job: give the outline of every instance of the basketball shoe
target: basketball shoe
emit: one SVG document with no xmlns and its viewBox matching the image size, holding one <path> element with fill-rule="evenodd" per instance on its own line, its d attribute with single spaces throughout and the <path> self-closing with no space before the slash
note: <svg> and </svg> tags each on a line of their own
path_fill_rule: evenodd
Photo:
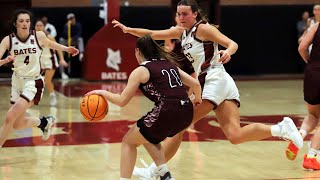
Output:
<svg viewBox="0 0 320 180">
<path fill-rule="evenodd" d="M 55 118 L 52 116 L 45 116 L 47 117 L 42 117 L 41 120 L 46 120 L 47 122 L 46 126 L 40 127 L 40 128 L 43 132 L 43 134 L 42 139 L 45 140 L 49 139 L 49 138 L 51 134 L 51 129 L 53 125 L 55 122 Z"/>
<path fill-rule="evenodd" d="M 297 157 L 299 149 L 294 145 L 292 141 L 290 141 L 287 147 L 286 151 L 286 155 L 287 159 L 291 160 L 295 160 L 296 156 Z"/>
<path fill-rule="evenodd" d="M 137 177 L 141 180 L 152 180 L 152 179 L 156 180 L 159 176 L 159 174 L 157 172 L 157 166 L 153 163 L 149 165 L 142 159 L 140 159 L 141 163 L 143 164 L 144 168 L 139 168 L 135 166 L 133 171 L 133 175 Z"/>
<path fill-rule="evenodd" d="M 284 118 L 278 125 L 280 128 L 280 137 L 286 140 L 291 140 L 294 145 L 299 149 L 301 149 L 303 146 L 303 140 L 299 132 L 292 119 L 288 117 L 284 117 Z"/>
<path fill-rule="evenodd" d="M 320 170 L 320 164 L 317 160 L 316 157 L 308 158 L 307 155 L 304 155 L 304 160 L 302 165 L 305 169 L 314 170 Z"/>
<path fill-rule="evenodd" d="M 173 179 L 170 173 L 171 172 L 167 172 L 164 176 L 160 176 L 160 180 L 175 180 L 174 177 Z"/>
</svg>

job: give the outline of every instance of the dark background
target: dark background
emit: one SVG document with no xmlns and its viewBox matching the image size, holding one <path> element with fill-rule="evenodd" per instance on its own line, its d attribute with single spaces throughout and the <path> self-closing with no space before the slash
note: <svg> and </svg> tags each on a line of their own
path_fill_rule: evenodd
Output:
<svg viewBox="0 0 320 180">
<path fill-rule="evenodd" d="M 226 66 L 227 71 L 231 74 L 238 75 L 275 74 L 289 74 L 302 73 L 304 68 L 304 64 L 297 51 L 298 46 L 296 24 L 300 18 L 303 11 L 307 10 L 312 11 L 312 5 L 305 5 L 289 6 L 279 5 L 277 6 L 221 6 L 219 10 L 220 14 L 220 19 L 214 19 L 214 22 L 220 22 L 220 30 L 229 37 L 239 44 L 239 48 L 236 54 L 232 56 L 232 60 Z M 83 29 L 83 37 L 86 43 L 91 36 L 104 25 L 104 21 L 98 17 L 100 7 L 92 7 L 80 8 L 35 8 L 31 9 L 35 17 L 40 17 L 45 14 L 51 23 L 55 25 L 58 34 L 57 39 L 59 38 L 68 13 L 72 12 L 76 15 L 77 21 L 82 23 Z M 153 29 L 162 29 L 169 28 L 172 24 L 172 8 L 168 7 L 120 7 L 120 21 L 131 27 L 139 27 Z M 0 18 L 1 27 L 6 26 L 8 19 Z M 2 67 L 0 73 L 8 71 Z M 2 31 L 1 37 L 5 36 L 6 31 Z M 214 18 L 212 14 L 207 17 Z"/>
</svg>

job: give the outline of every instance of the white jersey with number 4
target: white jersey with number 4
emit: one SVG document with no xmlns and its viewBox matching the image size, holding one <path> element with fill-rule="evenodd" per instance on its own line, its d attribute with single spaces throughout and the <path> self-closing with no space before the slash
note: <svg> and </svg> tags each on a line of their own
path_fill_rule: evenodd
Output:
<svg viewBox="0 0 320 180">
<path fill-rule="evenodd" d="M 14 64 L 13 70 L 16 75 L 20 77 L 27 78 L 35 78 L 39 76 L 41 72 L 40 58 L 42 51 L 42 49 L 39 44 L 36 36 L 35 31 L 30 31 L 29 37 L 24 41 L 22 41 L 18 38 L 16 34 L 13 33 L 9 35 L 10 43 L 9 51 L 11 55 L 15 56 L 15 61 L 14 59 L 13 66 Z"/>
</svg>

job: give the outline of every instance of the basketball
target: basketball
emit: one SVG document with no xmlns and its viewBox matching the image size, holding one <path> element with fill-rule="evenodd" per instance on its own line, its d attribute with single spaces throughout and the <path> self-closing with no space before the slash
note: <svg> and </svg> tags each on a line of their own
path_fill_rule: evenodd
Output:
<svg viewBox="0 0 320 180">
<path fill-rule="evenodd" d="M 101 120 L 105 117 L 108 112 L 108 104 L 106 100 L 101 96 L 96 94 L 91 94 L 93 95 L 84 96 L 81 101 L 80 104 L 80 111 L 82 115 L 84 118 L 85 119 L 89 121 L 97 121 Z"/>
</svg>

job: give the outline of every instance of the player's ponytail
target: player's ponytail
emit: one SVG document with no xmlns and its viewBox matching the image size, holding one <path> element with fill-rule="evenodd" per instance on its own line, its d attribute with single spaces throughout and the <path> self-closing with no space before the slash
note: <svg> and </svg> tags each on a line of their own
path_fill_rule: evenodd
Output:
<svg viewBox="0 0 320 180">
<path fill-rule="evenodd" d="M 159 60 L 164 59 L 162 60 L 167 60 L 176 65 L 177 65 L 176 61 L 175 60 L 171 54 L 163 50 L 163 48 L 158 45 L 151 37 L 150 35 L 144 35 L 137 40 L 136 44 L 136 48 L 138 48 L 145 58 L 146 60 L 150 60 L 155 59 Z"/>
</svg>

